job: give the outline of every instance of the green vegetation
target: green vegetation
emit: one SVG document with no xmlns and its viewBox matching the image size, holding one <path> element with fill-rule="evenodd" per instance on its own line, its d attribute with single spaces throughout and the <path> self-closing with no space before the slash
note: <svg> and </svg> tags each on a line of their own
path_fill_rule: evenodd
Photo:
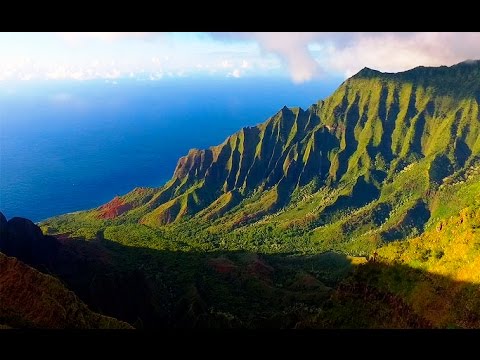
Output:
<svg viewBox="0 0 480 360">
<path fill-rule="evenodd" d="M 344 279 L 331 295 L 339 304 L 311 310 L 308 315 L 302 315 L 302 326 L 313 327 L 374 325 L 379 327 L 478 326 L 478 322 L 459 310 L 449 311 L 449 307 L 470 304 L 479 317 L 478 303 L 467 283 L 480 284 L 478 216 L 480 207 L 480 61 L 439 68 L 418 68 L 398 74 L 385 74 L 367 68 L 343 83 L 335 93 L 306 110 L 285 107 L 261 125 L 240 130 L 219 145 L 205 150 L 194 149 L 180 159 L 171 180 L 162 187 L 154 189 L 137 189 L 99 208 L 52 218 L 40 224 L 45 233 L 89 240 L 107 240 L 124 246 L 186 254 L 190 252 L 210 254 L 217 260 L 211 260 L 219 269 L 244 268 L 235 252 L 260 253 L 281 273 L 292 271 L 288 277 L 272 279 L 297 289 L 307 283 L 320 291 L 324 302 L 328 277 L 318 269 L 305 273 L 312 257 L 332 251 L 358 263 L 378 251 L 381 261 L 356 266 L 353 275 L 341 270 L 332 286 Z M 214 310 L 236 321 L 245 321 L 245 314 L 235 314 L 235 300 L 228 286 L 210 283 L 210 290 L 228 303 L 227 308 Z M 253 282 L 243 296 L 265 292 L 268 299 L 285 291 Z M 344 322 L 359 302 L 368 300 L 370 305 L 351 322 Z M 289 255 L 300 259 L 293 265 L 286 260 Z M 463 284 L 454 289 L 447 277 Z M 442 302 L 444 293 L 461 294 L 460 298 L 450 295 Z M 361 288 L 367 298 L 358 295 Z M 351 291 L 348 284 L 357 286 Z M 192 291 L 189 298 L 198 296 Z M 251 281 L 239 275 L 247 283 Z"/>
<path fill-rule="evenodd" d="M 480 79 L 476 77 L 479 62 L 467 65 L 461 64 L 448 68 L 419 68 L 397 74 L 383 74 L 366 68 L 343 84 L 332 96 L 305 111 L 299 108 L 284 108 L 260 126 L 244 129 L 228 138 L 223 144 L 206 150 L 192 150 L 179 161 L 172 180 L 159 189 L 139 188 L 97 209 L 66 215 L 48 220 L 41 225 L 52 234 L 66 233 L 71 236 L 95 239 L 100 231 L 125 245 L 175 249 L 244 250 L 271 253 L 293 252 L 314 253 L 335 249 L 353 255 L 367 255 L 383 243 L 415 235 L 444 218 L 460 211 L 479 190 L 478 182 L 480 123 L 478 97 Z M 458 90 L 455 94 L 448 90 L 443 81 Z"/>
</svg>

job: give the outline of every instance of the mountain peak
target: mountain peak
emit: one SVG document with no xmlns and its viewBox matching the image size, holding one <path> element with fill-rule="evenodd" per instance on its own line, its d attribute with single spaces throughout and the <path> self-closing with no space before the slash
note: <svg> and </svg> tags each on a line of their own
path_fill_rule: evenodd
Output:
<svg viewBox="0 0 480 360">
<path fill-rule="evenodd" d="M 365 67 L 345 82 L 351 84 L 358 80 L 371 80 L 376 79 L 381 81 L 382 83 L 386 81 L 398 84 L 406 83 L 413 84 L 434 90 L 437 95 L 441 95 L 450 96 L 458 99 L 463 98 L 479 98 L 480 94 L 480 60 L 467 60 L 451 66 L 441 66 L 435 67 L 423 66 L 419 66 L 405 71 L 393 73 L 387 72 L 382 72 Z"/>
<path fill-rule="evenodd" d="M 419 66 L 405 71 L 395 72 L 384 72 L 366 67 L 362 69 L 350 78 L 371 78 L 380 76 L 388 78 L 406 79 L 406 78 L 410 79 L 417 76 L 445 76 L 448 72 L 457 71 L 474 71 L 480 64 L 480 59 L 469 59 L 450 66 L 443 65 L 441 66 Z M 461 74 L 455 73 L 456 77 Z"/>
<path fill-rule="evenodd" d="M 452 66 L 465 65 L 480 65 L 480 59 L 468 59 L 466 60 Z"/>
<path fill-rule="evenodd" d="M 353 78 L 370 78 L 382 74 L 382 72 L 366 67 L 365 67 L 352 77 Z"/>
</svg>

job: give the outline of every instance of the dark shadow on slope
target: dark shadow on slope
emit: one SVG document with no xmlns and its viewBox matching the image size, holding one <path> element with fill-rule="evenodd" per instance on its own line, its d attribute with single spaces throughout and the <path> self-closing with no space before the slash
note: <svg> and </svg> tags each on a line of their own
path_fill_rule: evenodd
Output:
<svg viewBox="0 0 480 360">
<path fill-rule="evenodd" d="M 313 150 L 311 150 L 308 157 L 305 162 L 302 163 L 303 167 L 297 181 L 299 186 L 303 186 L 309 183 L 313 178 L 317 177 L 322 180 L 322 182 L 326 180 L 329 174 L 329 170 L 331 166 L 331 162 L 328 155 L 332 150 L 339 147 L 340 145 L 338 138 L 332 134 L 330 132 L 325 126 L 321 129 L 313 133 Z"/>
<path fill-rule="evenodd" d="M 351 259 L 341 254 L 329 252 L 312 256 L 289 254 L 266 255 L 242 251 L 230 252 L 180 252 L 143 248 L 127 247 L 106 239 L 90 241 L 61 238 L 57 241 L 58 250 L 53 258 L 47 255 L 49 262 L 36 259 L 42 263 L 49 263 L 49 271 L 57 276 L 93 310 L 128 322 L 138 328 L 311 328 L 431 327 L 440 326 L 480 327 L 480 286 L 459 282 L 400 264 L 387 264 L 368 262 L 362 265 L 352 265 Z M 25 242 L 23 238 L 8 238 L 20 243 Z M 17 253 L 18 258 L 22 259 L 23 253 Z"/>
<path fill-rule="evenodd" d="M 388 109 L 388 102 L 386 101 L 388 96 L 388 90 L 384 87 L 382 91 L 380 102 L 379 116 L 382 121 L 383 127 L 383 132 L 379 150 L 382 155 L 388 164 L 394 159 L 392 148 L 392 139 L 393 133 L 395 129 L 395 122 L 397 118 L 400 111 L 398 90 L 394 90 L 393 100 Z"/>
<path fill-rule="evenodd" d="M 429 177 L 431 182 L 438 185 L 441 184 L 443 179 L 448 176 L 452 174 L 454 169 L 452 164 L 449 158 L 445 154 L 435 156 L 430 166 L 429 173 Z"/>
<path fill-rule="evenodd" d="M 429 219 L 431 214 L 427 204 L 422 200 L 418 200 L 416 204 L 411 208 L 407 210 L 399 222 L 393 227 L 386 231 L 382 232 L 382 236 L 386 241 L 390 241 L 404 239 L 412 235 L 417 235 L 423 232 L 425 224 Z"/>
<path fill-rule="evenodd" d="M 457 164 L 457 167 L 460 168 L 464 167 L 465 164 L 472 154 L 471 150 L 468 146 L 463 139 L 456 139 L 455 143 L 454 144 L 454 152 L 455 164 Z"/>
<path fill-rule="evenodd" d="M 341 149 L 338 155 L 338 169 L 335 175 L 335 179 L 341 179 L 343 175 L 347 172 L 348 166 L 348 160 L 355 151 L 357 150 L 358 142 L 355 136 L 355 126 L 360 118 L 360 111 L 359 104 L 360 98 L 358 94 L 351 105 L 351 106 L 347 108 L 348 104 L 348 100 L 345 96 L 341 105 L 333 110 L 334 114 L 334 117 L 338 123 L 337 127 L 340 127 L 344 141 L 341 141 Z M 344 121 L 340 123 L 339 119 L 342 115 L 343 113 Z"/>
<path fill-rule="evenodd" d="M 320 219 L 320 223 L 325 224 L 334 220 L 342 216 L 346 211 L 361 207 L 378 198 L 380 191 L 372 184 L 365 181 L 365 177 L 361 176 L 357 181 L 353 187 L 351 193 L 348 195 L 340 195 L 333 204 L 326 207 L 322 213 Z"/>
<path fill-rule="evenodd" d="M 95 311 L 123 319 L 138 328 L 217 327 L 225 328 L 234 327 L 255 328 L 259 327 L 286 328 L 294 327 L 298 317 L 298 305 L 307 303 L 315 306 L 327 300 L 332 287 L 349 272 L 351 262 L 340 254 L 330 253 L 306 257 L 301 257 L 285 254 L 278 256 L 260 255 L 243 251 L 233 252 L 179 252 L 127 247 L 106 239 L 90 241 L 63 238 L 57 241 L 58 250 L 54 258 L 48 257 L 49 265 L 48 271 L 59 278 Z M 36 259 L 34 267 L 45 262 L 41 259 Z M 23 238 L 12 238 L 17 243 L 24 243 Z M 17 257 L 21 260 L 24 254 L 16 252 Z"/>
<path fill-rule="evenodd" d="M 420 156 L 422 157 L 424 156 L 422 148 L 422 136 L 424 135 L 426 123 L 425 111 L 423 111 L 418 114 L 418 117 L 414 125 L 413 130 L 413 136 L 411 145 L 410 150 L 410 152 L 416 153 Z"/>
<path fill-rule="evenodd" d="M 354 272 L 339 285 L 323 308 L 323 318 L 317 322 L 315 327 L 340 328 L 480 328 L 480 300 L 478 296 L 480 289 L 478 284 L 456 281 L 447 277 L 427 272 L 398 263 L 382 263 L 381 260 L 376 262 L 372 261 L 355 268 Z"/>
<path fill-rule="evenodd" d="M 47 275 L 27 265 L 13 257 L 8 257 L 0 252 L 0 324 L 19 329 L 40 329 L 44 328 L 55 329 L 133 329 L 127 323 L 92 312 L 75 294 L 64 286 L 56 277 Z"/>
<path fill-rule="evenodd" d="M 17 217 L 12 218 L 7 222 L 6 218 L 0 212 L 0 250 L 9 256 L 17 257 L 26 263 L 36 265 L 41 271 L 50 268 L 57 255 L 59 245 L 56 238 L 49 236 L 44 236 L 40 228 L 28 219 Z"/>
</svg>

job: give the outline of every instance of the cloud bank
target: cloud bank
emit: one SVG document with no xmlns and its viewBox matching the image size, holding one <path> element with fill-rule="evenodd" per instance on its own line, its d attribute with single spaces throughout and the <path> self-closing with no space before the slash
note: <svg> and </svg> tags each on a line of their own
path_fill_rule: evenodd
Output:
<svg viewBox="0 0 480 360">
<path fill-rule="evenodd" d="M 237 40 L 242 41 L 249 40 L 257 42 L 263 51 L 276 54 L 288 67 L 292 80 L 296 82 L 308 81 L 326 72 L 334 71 L 343 73 L 348 77 L 364 67 L 370 67 L 382 71 L 392 72 L 406 70 L 419 65 L 429 66 L 450 65 L 469 59 L 480 59 L 480 33 L 367 33 L 363 32 L 327 33 L 253 33 L 211 33 L 212 37 L 222 41 L 228 41 Z"/>
<path fill-rule="evenodd" d="M 58 35 L 65 40 L 69 42 L 75 43 L 83 41 L 93 40 L 112 41 L 130 39 L 139 39 L 148 40 L 162 35 L 162 33 L 146 32 L 59 32 Z"/>
<path fill-rule="evenodd" d="M 428 66 L 451 65 L 469 59 L 480 59 L 480 32 L 461 33 L 443 32 L 406 32 L 402 33 L 388 32 L 234 32 L 224 33 L 208 33 L 213 39 L 224 42 L 241 41 L 251 41 L 256 42 L 264 54 L 275 54 L 286 65 L 293 81 L 299 83 L 318 77 L 327 72 L 340 72 L 346 76 L 350 76 L 365 67 L 369 67 L 382 71 L 393 72 L 406 70 L 420 65 Z M 90 33 L 60 33 L 67 41 L 77 41 L 91 39 L 110 41 L 129 39 L 140 39 L 147 40 L 164 36 L 162 33 L 142 32 L 104 33 L 92 32 Z"/>
<path fill-rule="evenodd" d="M 420 65 L 427 66 L 451 65 L 469 59 L 480 59 L 480 33 L 445 33 L 345 32 L 341 33 L 329 32 L 288 32 L 185 33 L 121 32 L 89 32 L 85 33 L 0 33 L 0 48 L 4 49 L 0 62 L 0 80 L 63 79 L 83 80 L 128 78 L 157 80 L 165 77 L 204 76 L 224 76 L 234 78 L 253 76 L 290 76 L 293 82 L 300 83 L 324 76 L 347 77 L 366 67 L 388 72 L 403 71 Z"/>
</svg>

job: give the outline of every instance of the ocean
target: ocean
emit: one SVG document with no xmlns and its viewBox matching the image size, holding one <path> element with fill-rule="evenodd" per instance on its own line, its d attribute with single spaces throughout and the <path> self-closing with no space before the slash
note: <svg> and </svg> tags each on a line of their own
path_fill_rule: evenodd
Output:
<svg viewBox="0 0 480 360">
<path fill-rule="evenodd" d="M 326 79 L 295 85 L 288 79 L 253 78 L 248 79 L 180 78 L 155 81 L 124 80 L 110 81 L 53 81 L 41 83 L 0 83 L 0 210 L 8 218 L 19 216 L 38 221 L 64 213 L 94 208 L 139 186 L 157 187 L 162 185 L 171 177 L 179 157 L 185 155 L 190 148 L 204 148 L 221 143 L 224 139 L 244 126 L 251 126 L 264 121 L 285 105 L 307 107 L 332 93 L 343 79 Z"/>
</svg>

